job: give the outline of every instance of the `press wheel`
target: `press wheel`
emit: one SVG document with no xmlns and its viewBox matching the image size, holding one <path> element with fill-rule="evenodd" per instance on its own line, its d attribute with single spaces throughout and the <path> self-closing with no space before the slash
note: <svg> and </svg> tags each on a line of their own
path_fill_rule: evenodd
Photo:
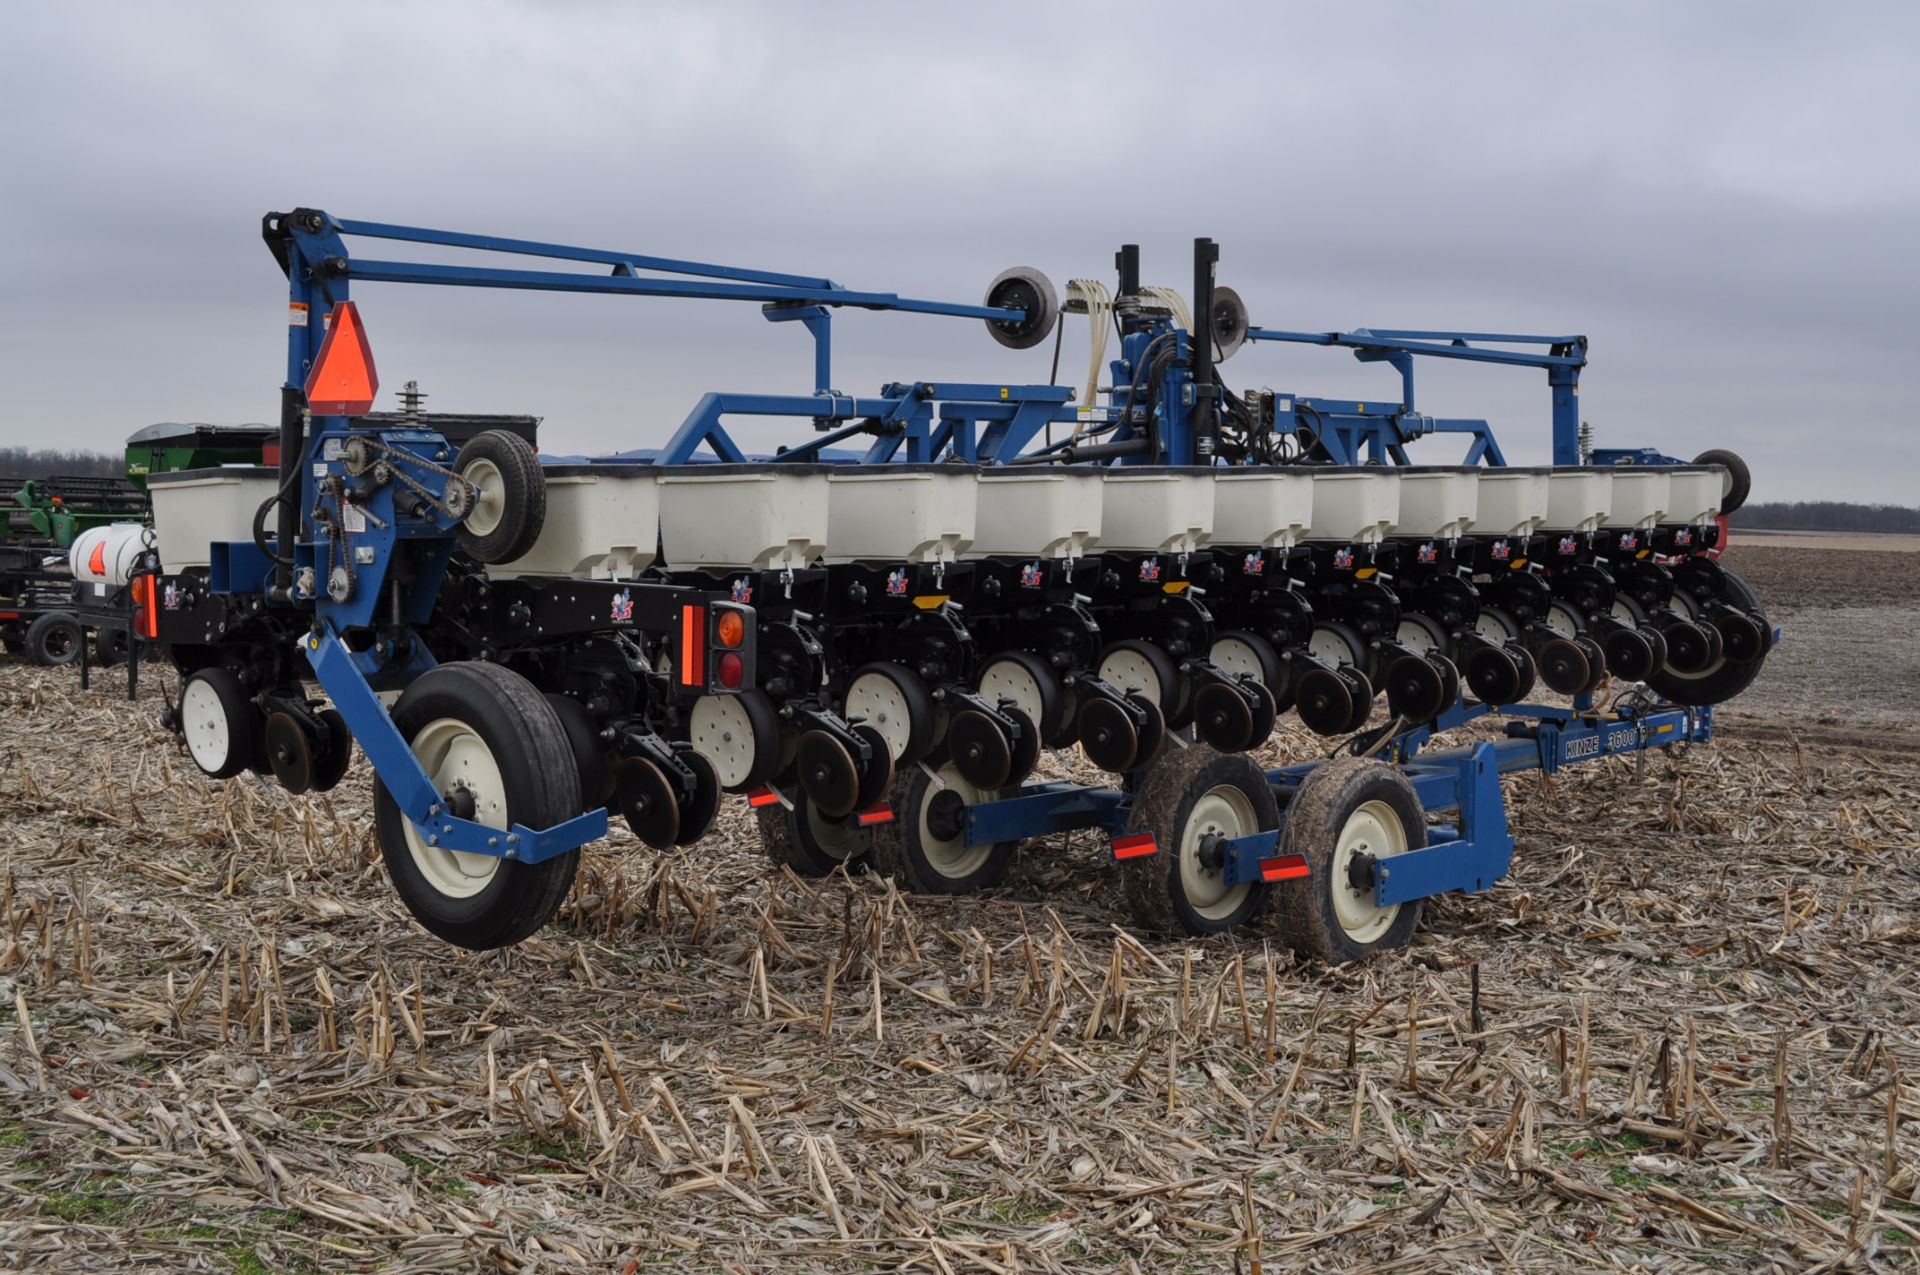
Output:
<svg viewBox="0 0 1920 1275">
<path fill-rule="evenodd" d="M 995 721 L 977 710 L 967 709 L 954 714 L 947 733 L 948 758 L 966 780 L 976 788 L 997 789 L 1007 784 L 1013 768 L 1012 744 Z"/>
<path fill-rule="evenodd" d="M 819 814 L 830 819 L 841 818 L 858 808 L 861 774 L 853 756 L 839 740 L 824 730 L 814 729 L 804 733 L 797 743 L 795 765 L 801 786 Z"/>
<path fill-rule="evenodd" d="M 291 794 L 302 794 L 310 790 L 315 772 L 315 745 L 304 724 L 291 711 L 279 710 L 268 715 L 263 728 L 263 739 L 266 759 L 276 779 Z"/>
<path fill-rule="evenodd" d="M 614 797 L 629 827 L 643 843 L 654 849 L 666 849 L 676 844 L 682 825 L 681 807 L 674 788 L 663 771 L 650 759 L 637 756 L 621 758 L 614 766 Z"/>
<path fill-rule="evenodd" d="M 884 800 L 895 774 L 895 763 L 885 738 L 878 729 L 865 723 L 852 726 L 852 732 L 868 745 L 870 753 L 869 761 L 861 771 L 854 811 L 867 810 Z"/>
<path fill-rule="evenodd" d="M 1087 700 L 1081 707 L 1078 718 L 1080 745 L 1088 760 L 1100 769 L 1123 774 L 1132 768 L 1139 750 L 1139 738 L 1131 719 L 1120 706 L 1105 698 L 1095 697 Z"/>
<path fill-rule="evenodd" d="M 317 750 L 315 769 L 309 791 L 323 793 L 336 787 L 349 768 L 352 760 L 354 745 L 352 735 L 343 716 L 334 708 L 329 707 L 321 710 L 318 714 L 325 738 Z"/>
<path fill-rule="evenodd" d="M 1219 753 L 1241 753 L 1255 742 L 1255 722 L 1253 710 L 1233 688 L 1219 683 L 1207 683 L 1195 693 L 1194 723 L 1198 739 Z"/>
<path fill-rule="evenodd" d="M 1019 727 L 1018 737 L 1012 741 L 1009 775 L 1006 781 L 1006 786 L 1016 786 L 1022 783 L 1031 775 L 1037 764 L 1041 750 L 1039 730 L 1025 712 L 1017 707 L 1005 711 Z"/>
<path fill-rule="evenodd" d="M 709 831 L 719 810 L 722 789 L 715 769 L 711 762 L 697 752 L 687 750 L 677 753 L 679 760 L 693 772 L 695 783 L 680 803 L 679 828 L 673 844 L 686 847 L 697 842 Z"/>
</svg>

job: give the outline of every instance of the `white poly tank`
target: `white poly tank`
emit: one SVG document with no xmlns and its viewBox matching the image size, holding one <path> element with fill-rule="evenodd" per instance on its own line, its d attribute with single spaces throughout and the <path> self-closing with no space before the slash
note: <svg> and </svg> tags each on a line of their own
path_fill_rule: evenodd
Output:
<svg viewBox="0 0 1920 1275">
<path fill-rule="evenodd" d="M 1399 470 L 1399 505 L 1394 534 L 1421 539 L 1455 539 L 1463 534 L 1476 518 L 1479 470 L 1465 467 L 1418 467 Z"/>
<path fill-rule="evenodd" d="M 1311 474 L 1301 470 L 1232 467 L 1216 470 L 1213 543 L 1225 545 L 1270 548 L 1289 548 L 1299 541 L 1313 522 L 1314 484 Z"/>
<path fill-rule="evenodd" d="M 1101 471 L 1090 466 L 1048 466 L 996 467 L 979 470 L 975 537 L 965 557 L 1070 559 L 1084 557 L 1100 538 L 1103 506 Z"/>
<path fill-rule="evenodd" d="M 1550 505 L 1551 471 L 1545 469 L 1497 467 L 1480 472 L 1475 518 L 1467 534 L 1488 537 L 1527 537 L 1548 520 Z"/>
<path fill-rule="evenodd" d="M 651 465 L 611 463 L 566 463 L 542 467 L 546 488 L 546 515 L 540 536 L 532 549 L 518 560 L 489 568 L 489 574 L 500 577 L 547 576 L 599 579 L 629 579 L 652 564 L 656 556 L 660 527 L 659 469 Z"/>
<path fill-rule="evenodd" d="M 1312 524 L 1304 538 L 1313 541 L 1346 544 L 1377 544 L 1395 529 L 1399 518 L 1400 474 L 1390 468 L 1378 467 L 1312 468 L 1314 487 Z"/>
<path fill-rule="evenodd" d="M 824 558 L 831 563 L 866 561 L 932 563 L 953 561 L 974 542 L 977 518 L 977 471 L 970 466 L 930 463 L 829 466 L 829 522 Z"/>
<path fill-rule="evenodd" d="M 1713 521 L 1719 515 L 1724 489 L 1724 471 L 1717 467 L 1672 467 L 1669 472 L 1669 491 L 1663 521 L 1674 524 L 1699 525 Z"/>
<path fill-rule="evenodd" d="M 277 468 L 261 466 L 228 466 L 151 474 L 147 480 L 158 546 L 164 570 L 170 574 L 211 565 L 211 544 L 218 542 L 252 542 L 253 519 L 261 505 L 275 494 L 279 479 Z M 269 537 L 274 533 L 278 521 L 271 510 L 264 526 Z"/>
<path fill-rule="evenodd" d="M 662 546 L 665 562 L 675 569 L 712 568 L 723 570 L 798 570 L 810 567 L 825 549 L 829 517 L 827 467 L 811 464 L 743 463 L 661 467 L 658 491 Z"/>
<path fill-rule="evenodd" d="M 1201 549 L 1211 538 L 1215 496 L 1214 472 L 1210 467 L 1140 466 L 1110 466 L 1104 471 L 1101 549 L 1106 552 L 1187 554 Z"/>
<path fill-rule="evenodd" d="M 1542 525 L 1548 530 L 1578 533 L 1596 531 L 1607 518 L 1612 498 L 1613 470 L 1589 467 L 1554 468 L 1549 475 L 1549 504 L 1547 518 Z"/>
<path fill-rule="evenodd" d="M 75 540 L 69 549 L 69 566 L 73 579 L 82 583 L 119 587 L 128 583 L 152 539 L 152 529 L 140 523 L 114 523 L 85 530 Z"/>
<path fill-rule="evenodd" d="M 1615 466 L 1613 472 L 1612 492 L 1605 525 L 1611 529 L 1650 528 L 1664 520 L 1669 496 L 1670 477 L 1666 466 Z"/>
</svg>

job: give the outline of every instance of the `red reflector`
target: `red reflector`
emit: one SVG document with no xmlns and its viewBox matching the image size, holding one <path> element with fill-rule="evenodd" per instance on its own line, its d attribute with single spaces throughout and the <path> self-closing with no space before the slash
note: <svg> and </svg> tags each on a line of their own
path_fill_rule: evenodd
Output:
<svg viewBox="0 0 1920 1275">
<path fill-rule="evenodd" d="M 868 809 L 857 813 L 854 819 L 858 825 L 864 827 L 893 822 L 895 816 L 889 804 L 883 802 Z"/>
<path fill-rule="evenodd" d="M 0 620 L 16 620 L 20 618 L 20 613 L 16 611 L 0 611 Z"/>
<path fill-rule="evenodd" d="M 280 462 L 280 446 L 278 442 L 263 444 L 261 460 L 262 465 L 268 467 L 277 467 Z"/>
<path fill-rule="evenodd" d="M 1303 878 L 1310 876 L 1310 868 L 1304 855 L 1290 855 L 1259 860 L 1259 867 L 1263 881 L 1273 881 Z"/>
<path fill-rule="evenodd" d="M 1157 844 L 1152 834 L 1134 834 L 1115 838 L 1111 842 L 1111 848 L 1115 859 L 1121 860 L 1147 856 L 1157 853 Z"/>
<path fill-rule="evenodd" d="M 750 807 L 757 808 L 779 803 L 780 797 L 772 788 L 762 788 L 748 794 L 748 803 Z"/>
<path fill-rule="evenodd" d="M 706 646 L 705 607 L 696 605 L 683 606 L 680 681 L 683 686 L 698 687 L 705 685 L 705 662 Z"/>
<path fill-rule="evenodd" d="M 309 407 L 314 415 L 362 416 L 371 410 L 378 389 L 378 379 L 370 349 L 355 303 L 346 301 L 339 304 L 329 317 L 328 329 L 305 386 Z"/>
<path fill-rule="evenodd" d="M 730 651 L 723 653 L 717 663 L 717 679 L 720 685 L 729 690 L 735 690 L 740 687 L 744 678 L 744 662 L 738 654 Z"/>
</svg>

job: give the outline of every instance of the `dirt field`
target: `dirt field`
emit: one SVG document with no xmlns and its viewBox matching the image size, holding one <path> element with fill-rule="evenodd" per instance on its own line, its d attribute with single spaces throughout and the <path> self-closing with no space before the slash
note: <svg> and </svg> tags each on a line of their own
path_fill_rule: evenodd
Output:
<svg viewBox="0 0 1920 1275">
<path fill-rule="evenodd" d="M 0 666 L 0 1267 L 85 1271 L 768 1270 L 1913 1270 L 1920 1233 L 1920 854 L 1913 574 L 1880 555 L 1745 545 L 1729 560 L 1776 603 L 1787 641 L 1715 746 L 1512 781 L 1519 846 L 1512 876 L 1486 895 L 1440 901 L 1411 949 L 1357 968 L 1300 967 L 1270 933 L 1201 944 L 1134 933 L 1102 846 L 1086 835 L 1033 846 L 1003 891 L 961 900 L 908 899 L 871 875 L 807 883 L 766 868 L 737 801 L 709 841 L 674 858 L 646 852 L 623 833 L 592 851 L 560 923 L 511 953 L 468 956 L 423 935 L 393 899 L 371 842 L 365 765 L 329 798 L 295 799 L 257 781 L 207 784 L 153 720 L 159 704 L 80 695 L 74 675 Z"/>
</svg>

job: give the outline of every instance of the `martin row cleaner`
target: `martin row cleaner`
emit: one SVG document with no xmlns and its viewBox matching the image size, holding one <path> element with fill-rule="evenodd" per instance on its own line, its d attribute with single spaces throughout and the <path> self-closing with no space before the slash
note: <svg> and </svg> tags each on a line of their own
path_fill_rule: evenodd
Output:
<svg viewBox="0 0 1920 1275">
<path fill-rule="evenodd" d="M 376 772 L 377 834 L 395 888 L 424 927 L 471 949 L 514 944 L 550 919 L 613 811 L 650 847 L 696 843 L 729 793 L 746 796 L 770 857 L 806 874 L 869 862 L 923 893 L 962 893 L 996 885 L 1023 842 L 1075 828 L 1103 831 L 1141 923 L 1192 935 L 1225 931 L 1276 909 L 1285 938 L 1305 954 L 1338 961 L 1407 943 L 1428 895 L 1488 889 L 1512 857 L 1500 775 L 1711 738 L 1712 708 L 1750 685 L 1776 636 L 1751 589 L 1715 559 L 1749 476 L 1731 452 L 1681 462 L 1650 449 L 1594 450 L 1577 414 L 1585 337 L 1391 330 L 1296 332 L 1255 326 L 1239 296 L 1215 282 L 1217 245 L 1196 241 L 1191 297 L 1141 283 L 1137 249 L 1119 251 L 1116 281 L 1072 280 L 1064 302 L 1038 270 L 1005 270 L 976 305 L 930 301 L 761 270 L 340 219 L 303 208 L 265 217 L 263 233 L 290 286 L 289 338 L 276 464 L 151 473 L 155 545 L 121 572 L 137 591 L 140 635 L 164 646 L 183 677 L 167 719 L 206 774 L 269 773 L 295 793 L 337 784 L 357 742 Z M 592 459 L 542 458 L 522 431 L 482 428 L 457 445 L 425 416 L 372 413 L 377 384 L 358 285 L 407 284 L 749 301 L 814 341 L 811 393 L 708 393 L 660 448 Z M 899 381 L 859 396 L 832 387 L 831 318 L 840 306 L 977 320 L 1000 345 L 1059 363 L 1062 313 L 1086 316 L 1092 340 L 1084 385 Z M 1428 357 L 1543 371 L 1551 394 L 1552 466 L 1511 467 L 1486 421 L 1430 417 L 1415 408 L 1414 368 Z M 1334 346 L 1397 373 L 1395 392 L 1376 403 L 1226 387 L 1219 365 L 1268 341 Z M 1336 744 L 1337 759 L 1263 770 L 1250 756 L 1287 713 Z M 773 455 L 748 455 L 727 426 L 750 418 L 791 420 L 810 431 Z M 1098 785 L 1033 780 L 1041 750 L 1073 748 L 1108 776 Z M 348 240 L 432 246 L 440 264 L 352 256 Z M 1465 446 L 1460 465 L 1414 465 L 1408 446 L 1441 434 Z M 1505 734 L 1448 749 L 1442 734 L 1497 713 Z"/>
</svg>

